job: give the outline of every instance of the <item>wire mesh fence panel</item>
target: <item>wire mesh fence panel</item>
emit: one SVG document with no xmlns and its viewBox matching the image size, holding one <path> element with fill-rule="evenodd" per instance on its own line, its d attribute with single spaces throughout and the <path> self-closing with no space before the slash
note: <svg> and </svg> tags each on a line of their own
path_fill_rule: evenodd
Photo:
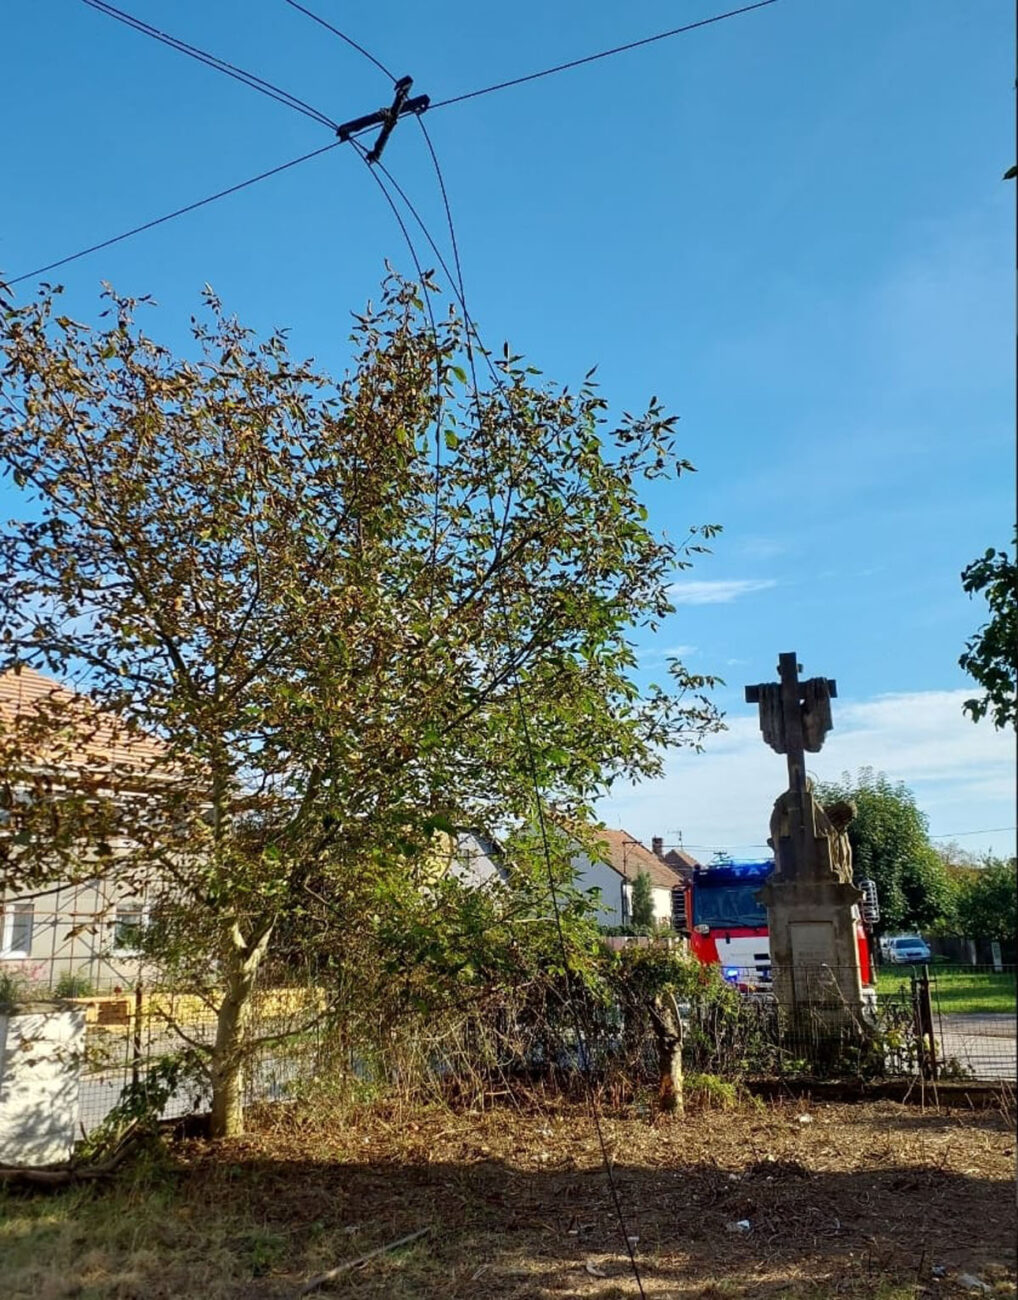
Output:
<svg viewBox="0 0 1018 1300">
<path fill-rule="evenodd" d="M 759 1078 L 913 1079 L 1016 1080 L 1015 969 L 939 966 L 929 968 L 927 984 L 921 967 L 881 971 L 876 987 L 864 988 L 855 1002 L 844 998 L 845 972 L 801 984 L 808 994 L 795 1008 L 780 1004 L 758 972 L 717 981 L 680 1005 L 685 1070 L 735 1081 Z M 369 1025 L 352 1034 L 349 1021 L 324 1014 L 324 992 L 310 985 L 261 989 L 253 1007 L 245 1041 L 242 1089 L 245 1105 L 286 1102 L 338 1083 L 428 1090 L 445 1095 L 488 1095 L 514 1086 L 514 1080 L 539 1078 L 563 1087 L 582 1070 L 605 1084 L 630 1090 L 654 1081 L 657 1058 L 651 1018 L 634 1023 L 626 1007 L 592 1003 L 583 1017 L 582 1054 L 571 1027 L 554 1014 L 554 1000 L 541 1008 L 487 1004 L 455 1024 L 437 1020 L 394 1035 Z M 138 987 L 75 999 L 86 1015 L 86 1045 L 81 1073 L 80 1128 L 90 1132 L 109 1115 L 127 1085 L 162 1079 L 167 1061 L 181 1063 L 171 1090 L 159 1099 L 163 1119 L 209 1110 L 211 1103 L 211 1056 L 217 1030 L 217 993 L 168 991 Z"/>
<path fill-rule="evenodd" d="M 939 1076 L 991 1081 L 1018 1079 L 1018 1024 L 1016 1020 L 1016 966 L 999 963 L 995 965 L 936 965 L 928 968 L 934 1032 L 939 1050 Z"/>
<path fill-rule="evenodd" d="M 78 1000 L 86 1009 L 86 1036 L 79 1095 L 80 1128 L 89 1133 L 107 1118 L 129 1084 L 140 1085 L 143 1096 L 146 1079 L 160 1080 L 158 1115 L 164 1120 L 210 1110 L 212 1097 L 211 1059 L 217 1031 L 215 1009 L 204 994 L 148 991 L 138 988 L 123 996 Z M 323 1042 L 319 1024 L 294 1025 L 295 1006 L 307 1007 L 306 990 L 265 989 L 256 1005 L 243 1051 L 242 1087 L 245 1104 L 290 1100 L 317 1077 Z M 166 1063 L 177 1062 L 173 1087 L 163 1096 Z"/>
<path fill-rule="evenodd" d="M 1016 966 L 1001 963 L 981 965 L 939 962 L 923 966 L 884 966 L 879 975 L 880 988 L 904 990 L 914 984 L 919 995 L 928 981 L 930 1022 L 925 1031 L 931 1058 L 924 1073 L 940 1078 L 982 1081 L 1015 1080 L 1018 1060 L 1016 1049 Z"/>
<path fill-rule="evenodd" d="M 61 891 L 67 896 L 61 906 L 46 906 L 46 900 L 4 900 L 2 909 L 9 920 L 4 926 L 0 954 L 0 978 L 29 998 L 55 994 L 61 997 L 115 996 L 152 977 L 137 946 L 139 919 L 146 916 L 142 904 L 103 904 L 95 889 L 78 886 Z"/>
</svg>

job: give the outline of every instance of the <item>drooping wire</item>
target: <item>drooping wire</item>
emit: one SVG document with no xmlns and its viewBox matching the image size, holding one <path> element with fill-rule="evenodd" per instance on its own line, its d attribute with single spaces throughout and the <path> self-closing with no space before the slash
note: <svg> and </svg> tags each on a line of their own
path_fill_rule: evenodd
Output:
<svg viewBox="0 0 1018 1300">
<path fill-rule="evenodd" d="M 590 1076 L 591 1058 L 575 999 L 574 978 L 562 923 L 561 909 L 555 882 L 544 801 L 534 755 L 534 747 L 518 670 L 513 667 L 512 684 L 523 737 L 529 777 L 534 791 L 535 808 L 566 987 L 566 1000 L 575 1035 L 580 1069 L 585 1083 L 589 1108 L 616 1216 L 640 1296 L 644 1298 L 645 1293 L 603 1130 L 594 1087 Z M 444 207 L 456 271 L 458 288 L 465 319 L 469 320 L 463 272 L 448 192 L 439 160 L 425 123 L 419 118 L 419 123 L 432 160 Z M 496 576 L 507 645 L 511 645 L 511 628 L 502 574 L 499 570 Z M 479 428 L 481 415 L 476 369 L 468 327 L 467 354 Z M 492 475 L 488 469 L 489 503 L 494 531 L 495 525 Z M 507 399 L 507 412 L 511 421 L 514 413 Z M 488 350 L 482 347 L 485 357 L 489 356 Z"/>
<path fill-rule="evenodd" d="M 399 226 L 413 261 L 430 325 L 435 352 L 436 378 L 435 442 L 435 488 L 433 502 L 432 527 L 431 584 L 429 596 L 429 607 L 434 601 L 434 580 L 438 547 L 440 478 L 441 472 L 441 445 L 443 433 L 444 397 L 445 378 L 443 368 L 442 348 L 439 342 L 437 324 L 425 275 L 414 244 L 400 212 L 368 158 L 368 151 L 355 140 L 351 138 L 355 148 L 384 196 Z"/>
<path fill-rule="evenodd" d="M 589 1108 L 615 1212 L 640 1297 L 646 1296 L 614 1174 L 590 1073 L 591 1059 L 588 1044 L 576 1003 L 574 979 L 562 922 L 561 911 L 552 864 L 550 840 L 531 734 L 518 669 L 512 666 L 510 680 L 520 722 L 529 779 L 533 787 L 536 817 L 543 856 L 546 865 L 550 897 L 566 986 L 565 999 L 577 1045 L 578 1061 L 585 1086 Z M 510 420 L 515 417 L 502 380 L 491 365 L 489 352 L 481 342 L 466 303 L 465 285 L 448 195 L 437 154 L 422 122 L 422 127 L 435 166 L 446 214 L 456 272 L 453 286 L 467 326 L 467 355 L 478 430 L 482 428 L 483 420 L 472 335 L 486 359 L 506 404 Z M 377 173 L 381 171 L 391 183 L 417 222 L 447 274 L 452 278 L 445 260 L 419 212 L 386 168 L 378 163 L 371 171 L 395 213 L 396 206 Z M 507 599 L 501 572 L 496 570 L 495 575 L 507 649 L 512 650 L 512 634 Z M 495 514 L 493 477 L 482 439 L 480 446 L 488 480 L 488 503 L 494 535 L 498 530 Z M 402 217 L 396 215 L 416 266 L 420 265 Z"/>
<path fill-rule="evenodd" d="M 82 0 L 89 6 L 169 45 L 220 71 L 224 72 L 332 129 L 338 125 L 318 110 L 277 87 L 218 58 L 163 33 L 101 0 Z M 11 286 L 110 246 L 235 192 L 316 155 L 323 149 L 308 154 L 148 222 L 6 281 Z M 444 100 L 431 105 L 433 109 L 457 103 L 570 68 L 773 4 L 777 0 L 760 0 L 760 2 L 654 36 L 532 74 Z M 294 5 L 310 17 L 327 27 L 391 77 L 391 73 L 365 49 L 331 24 L 326 23 L 302 5 Z"/>
<path fill-rule="evenodd" d="M 6 281 L 10 285 L 14 285 L 75 261 L 89 254 L 114 245 L 135 235 L 205 206 L 219 199 L 237 192 L 323 154 L 339 146 L 343 142 L 336 140 L 324 146 L 274 167 L 257 175 L 117 235 Z"/>
<path fill-rule="evenodd" d="M 484 428 L 473 342 L 475 338 L 512 420 L 515 416 L 502 379 L 492 365 L 489 350 L 485 348 L 468 310 L 459 247 L 445 180 L 436 151 L 422 118 L 417 116 L 436 173 L 446 217 L 455 269 L 455 278 L 420 213 L 390 172 L 380 162 L 372 165 L 365 149 L 354 141 L 354 145 L 382 193 L 397 222 L 409 250 L 422 289 L 435 346 L 438 375 L 439 416 L 436 422 L 436 482 L 432 564 L 437 553 L 438 485 L 440 462 L 442 372 L 435 319 L 417 251 L 399 209 L 378 173 L 382 171 L 414 217 L 451 282 L 463 314 L 468 361 L 478 432 Z M 565 998 L 575 1034 L 579 1065 L 586 1087 L 588 1104 L 617 1219 L 641 1300 L 646 1296 L 611 1163 L 590 1072 L 591 1057 L 577 1008 L 573 980 L 553 870 L 547 821 L 518 668 L 511 667 L 511 680 L 527 758 L 527 770 L 534 792 L 535 807 L 566 988 Z M 507 648 L 511 660 L 512 634 L 506 594 L 500 570 L 495 572 Z M 486 469 L 489 508 L 493 539 L 499 530 L 495 516 L 493 476 L 482 439 L 480 444 Z M 361 53 L 376 62 L 365 50 Z"/>
<path fill-rule="evenodd" d="M 395 83 L 397 79 L 393 73 L 379 60 L 361 45 L 345 33 L 303 5 L 294 0 L 285 0 L 291 7 L 303 13 L 312 20 L 328 30 L 361 54 Z"/>
<path fill-rule="evenodd" d="M 444 107 L 539 79 L 603 59 L 730 19 L 775 4 L 778 0 L 759 0 L 754 3 L 609 49 L 559 64 L 548 68 L 435 102 L 431 105 L 432 109 Z"/>
<path fill-rule="evenodd" d="M 130 27 L 248 86 L 324 125 L 335 129 L 337 124 L 327 115 L 302 99 L 260 77 L 160 30 L 103 0 L 82 0 L 89 7 Z"/>
</svg>

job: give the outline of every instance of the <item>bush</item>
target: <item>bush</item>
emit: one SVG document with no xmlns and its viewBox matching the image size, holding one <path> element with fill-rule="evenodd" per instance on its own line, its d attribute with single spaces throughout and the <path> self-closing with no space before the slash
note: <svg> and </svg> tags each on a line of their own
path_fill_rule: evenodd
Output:
<svg viewBox="0 0 1018 1300">
<path fill-rule="evenodd" d="M 85 977 L 79 974 L 65 972 L 58 981 L 55 990 L 56 997 L 63 999 L 78 999 L 92 997 L 95 991 L 90 981 Z"/>
<path fill-rule="evenodd" d="M 8 971 L 0 970 L 0 1012 L 8 1012 L 13 1010 L 18 1004 L 24 1000 L 25 990 L 25 981 L 18 975 Z"/>
<path fill-rule="evenodd" d="M 732 1110 L 737 1104 L 737 1092 L 735 1083 L 723 1080 L 715 1074 L 703 1073 L 692 1073 L 685 1076 L 683 1090 L 684 1103 L 687 1110 Z"/>
</svg>

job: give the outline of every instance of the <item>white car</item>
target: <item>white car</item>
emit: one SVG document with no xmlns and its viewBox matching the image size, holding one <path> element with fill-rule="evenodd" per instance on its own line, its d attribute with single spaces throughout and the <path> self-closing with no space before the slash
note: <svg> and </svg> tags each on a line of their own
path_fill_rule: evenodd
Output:
<svg viewBox="0 0 1018 1300">
<path fill-rule="evenodd" d="M 886 946 L 886 956 L 888 961 L 895 964 L 905 964 L 924 963 L 929 961 L 932 955 L 929 946 L 920 936 L 899 936 L 889 939 Z"/>
</svg>

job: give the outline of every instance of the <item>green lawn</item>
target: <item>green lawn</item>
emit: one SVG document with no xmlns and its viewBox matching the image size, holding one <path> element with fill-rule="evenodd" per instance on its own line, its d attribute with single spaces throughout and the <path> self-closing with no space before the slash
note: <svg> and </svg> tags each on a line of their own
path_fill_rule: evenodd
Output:
<svg viewBox="0 0 1018 1300">
<path fill-rule="evenodd" d="M 944 1014 L 972 1013 L 1014 1013 L 1016 1006 L 1016 979 L 1014 971 L 999 974 L 962 968 L 933 966 L 930 971 L 933 988 L 934 1009 Z M 883 965 L 879 971 L 877 988 L 880 994 L 895 993 L 902 984 L 908 987 L 913 968 L 906 966 Z"/>
</svg>

